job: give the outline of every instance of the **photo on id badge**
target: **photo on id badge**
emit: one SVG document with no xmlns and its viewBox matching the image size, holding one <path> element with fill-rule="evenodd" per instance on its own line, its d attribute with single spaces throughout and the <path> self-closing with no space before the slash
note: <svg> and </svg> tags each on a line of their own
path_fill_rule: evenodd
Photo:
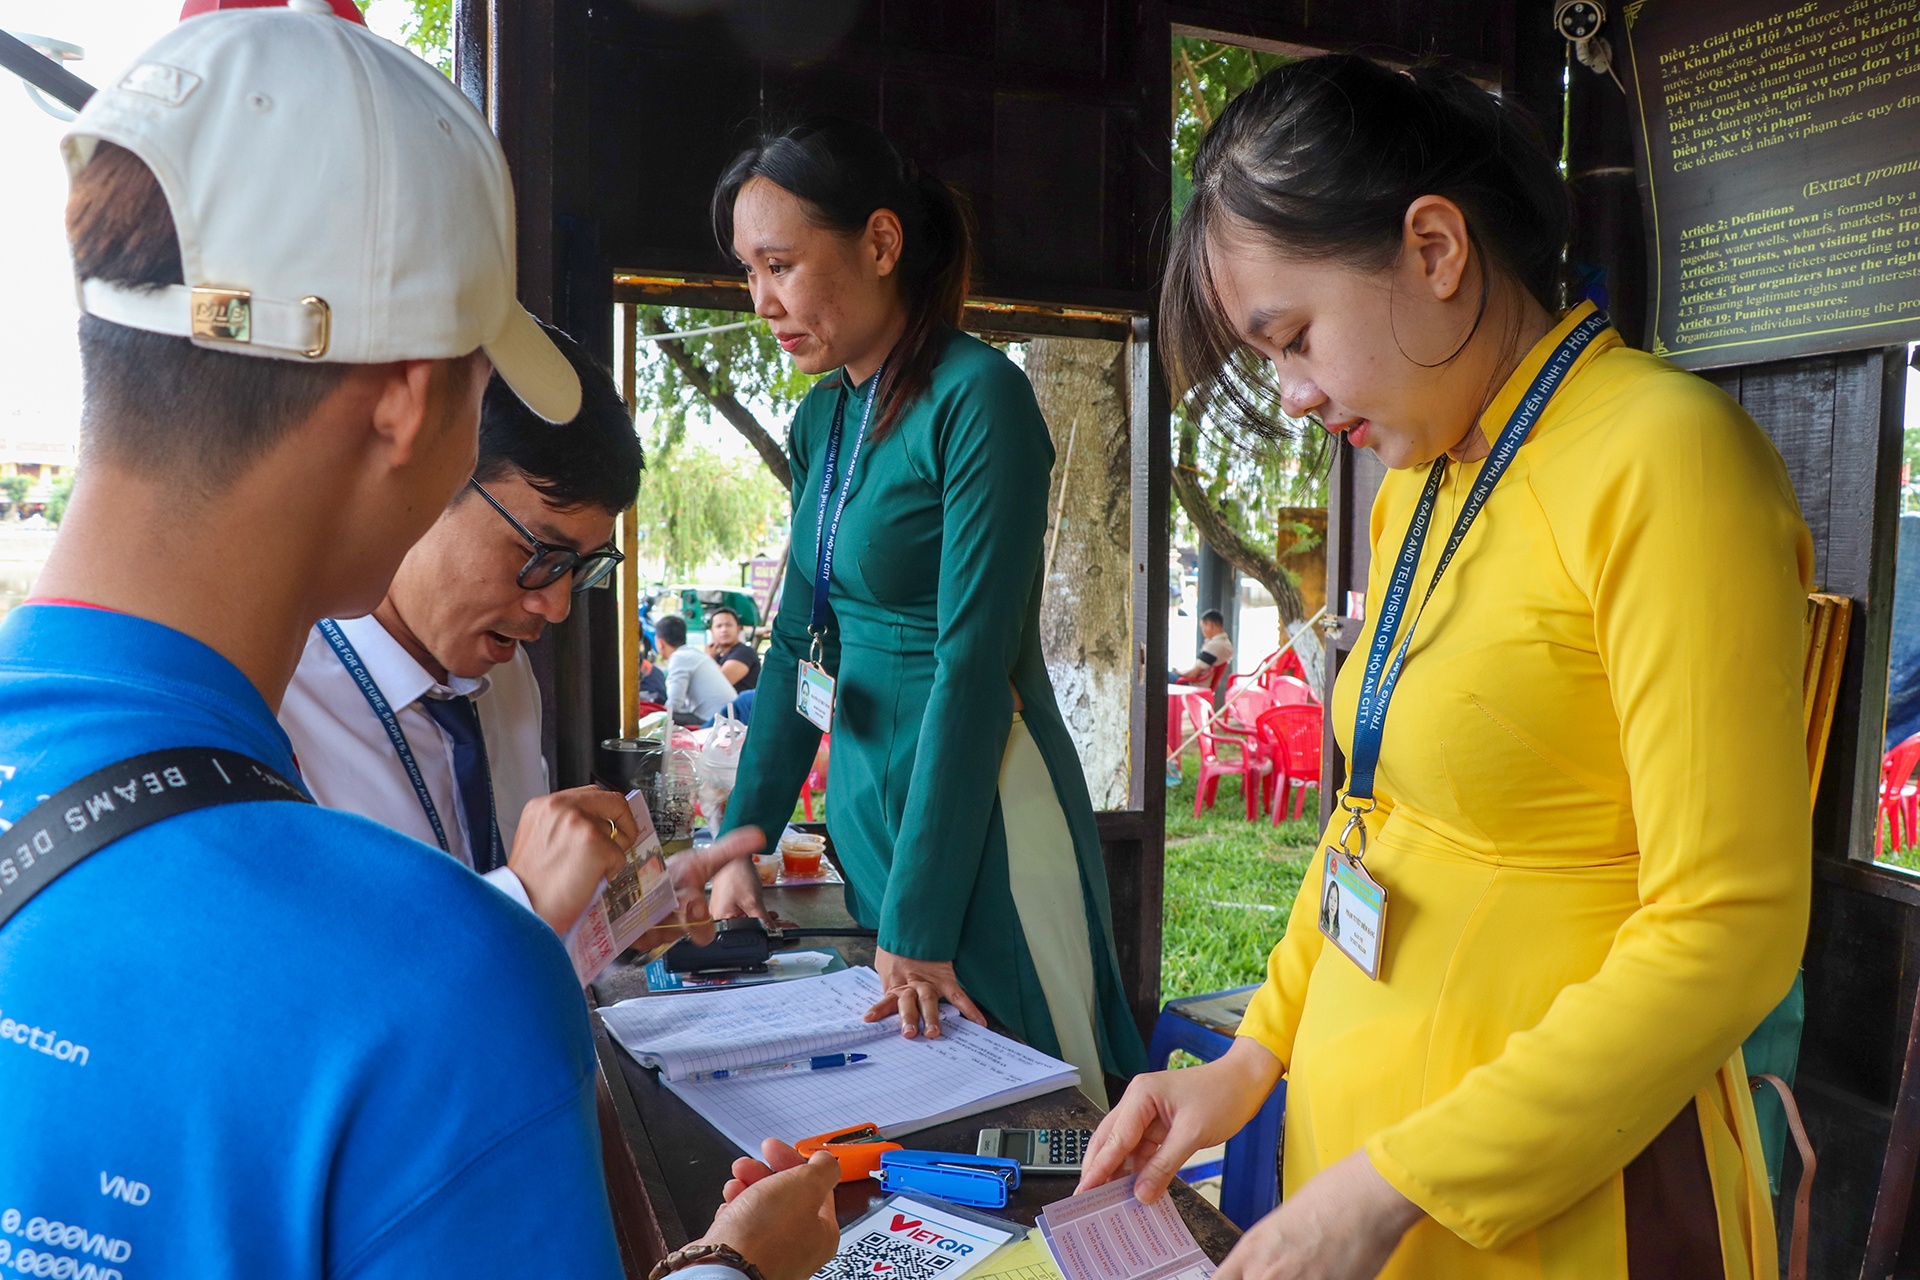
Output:
<svg viewBox="0 0 1920 1280">
<path fill-rule="evenodd" d="M 1325 861 L 1322 899 L 1318 914 L 1319 930 L 1370 979 L 1378 980 L 1387 891 L 1366 872 L 1363 866 L 1332 845 L 1323 850 Z"/>
<path fill-rule="evenodd" d="M 804 660 L 800 663 L 797 687 L 797 711 L 823 732 L 831 732 L 834 707 L 835 681 L 817 662 Z"/>
</svg>

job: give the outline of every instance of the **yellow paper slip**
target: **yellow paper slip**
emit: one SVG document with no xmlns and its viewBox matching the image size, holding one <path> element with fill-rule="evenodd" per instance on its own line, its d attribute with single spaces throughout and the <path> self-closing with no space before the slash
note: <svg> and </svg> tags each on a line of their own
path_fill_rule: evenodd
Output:
<svg viewBox="0 0 1920 1280">
<path fill-rule="evenodd" d="M 997 1250 L 970 1280 L 1064 1280 L 1045 1245 L 1039 1231 L 1036 1227 L 1024 1238 Z"/>
</svg>

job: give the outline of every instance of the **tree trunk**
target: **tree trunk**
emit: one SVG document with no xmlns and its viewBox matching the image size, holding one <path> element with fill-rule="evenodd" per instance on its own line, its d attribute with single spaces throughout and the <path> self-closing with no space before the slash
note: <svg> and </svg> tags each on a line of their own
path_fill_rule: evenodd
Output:
<svg viewBox="0 0 1920 1280">
<path fill-rule="evenodd" d="M 1124 344 L 1098 340 L 1037 338 L 1028 344 L 1026 370 L 1052 434 L 1056 455 L 1049 495 L 1045 557 L 1048 567 L 1041 609 L 1042 644 L 1059 705 L 1083 765 L 1095 809 L 1124 808 L 1128 802 L 1131 668 L 1131 434 Z"/>
<path fill-rule="evenodd" d="M 1263 552 L 1236 531 L 1226 517 L 1208 498 L 1201 473 L 1197 470 L 1197 430 L 1190 422 L 1181 422 L 1178 456 L 1171 477 L 1173 493 L 1203 539 L 1240 572 L 1257 580 L 1268 590 L 1277 604 L 1283 625 L 1299 621 L 1307 616 L 1298 587 L 1273 557 Z"/>
</svg>

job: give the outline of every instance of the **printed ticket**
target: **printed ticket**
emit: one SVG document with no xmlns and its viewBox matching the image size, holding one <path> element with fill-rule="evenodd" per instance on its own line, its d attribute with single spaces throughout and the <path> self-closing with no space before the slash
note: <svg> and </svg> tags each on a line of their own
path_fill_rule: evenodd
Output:
<svg viewBox="0 0 1920 1280">
<path fill-rule="evenodd" d="M 648 929 L 665 919 L 676 907 L 676 898 L 659 839 L 642 793 L 636 790 L 626 798 L 641 835 L 628 852 L 624 869 L 601 887 L 592 905 L 564 938 L 566 947 L 582 986 L 595 980 L 611 960 L 627 949 Z"/>
<path fill-rule="evenodd" d="M 1151 1205 L 1140 1204 L 1133 1196 L 1133 1176 L 1047 1206 L 1037 1225 L 1065 1280 L 1205 1280 L 1214 1273 L 1214 1265 L 1198 1245 L 1169 1196 L 1164 1195 Z"/>
</svg>

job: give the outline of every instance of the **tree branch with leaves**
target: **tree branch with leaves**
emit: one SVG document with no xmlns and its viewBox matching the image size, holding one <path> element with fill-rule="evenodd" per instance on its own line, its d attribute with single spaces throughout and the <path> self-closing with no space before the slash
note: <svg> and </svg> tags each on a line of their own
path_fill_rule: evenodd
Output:
<svg viewBox="0 0 1920 1280">
<path fill-rule="evenodd" d="M 710 405 L 752 445 L 768 469 L 783 488 L 790 490 L 792 485 L 791 464 L 783 447 L 738 398 L 721 384 L 715 373 L 687 350 L 688 339 L 666 339 L 659 336 L 674 332 L 654 308 L 646 308 L 639 318 L 642 331 L 661 339 L 655 344 L 677 371 Z"/>
<path fill-rule="evenodd" d="M 1299 441 L 1261 443 L 1255 452 L 1209 433 L 1183 409 L 1175 409 L 1179 448 L 1171 486 L 1178 503 L 1200 537 L 1241 573 L 1260 582 L 1274 598 L 1285 623 L 1304 619 L 1305 609 L 1297 579 L 1268 548 L 1276 544 L 1282 506 L 1325 504 L 1324 485 Z M 1188 37 L 1175 37 L 1172 49 L 1174 134 L 1173 157 L 1174 212 L 1177 219 L 1191 197 L 1193 160 L 1206 133 L 1228 102 L 1286 59 L 1280 55 Z"/>
</svg>

